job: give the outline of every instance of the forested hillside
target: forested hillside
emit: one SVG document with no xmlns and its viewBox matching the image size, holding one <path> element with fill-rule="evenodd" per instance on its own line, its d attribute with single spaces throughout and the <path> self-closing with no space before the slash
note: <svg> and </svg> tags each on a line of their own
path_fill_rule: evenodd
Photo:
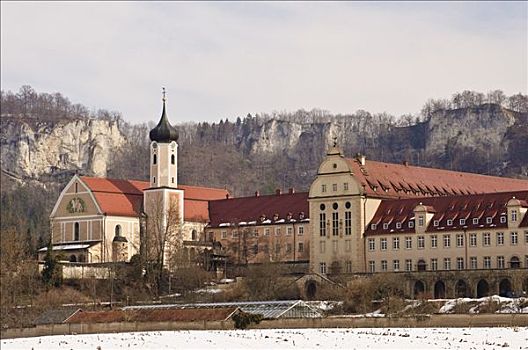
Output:
<svg viewBox="0 0 528 350">
<path fill-rule="evenodd" d="M 227 188 L 235 196 L 250 195 L 258 189 L 261 193 L 271 193 L 275 188 L 307 190 L 327 147 L 335 138 L 348 157 L 362 152 L 370 159 L 392 162 L 408 161 L 412 164 L 504 176 L 527 177 L 528 170 L 528 96 L 519 94 L 508 97 L 498 90 L 485 94 L 468 91 L 454 94 L 449 100 L 428 100 L 420 112 L 398 117 L 385 113 L 372 113 L 361 110 L 345 115 L 336 115 L 320 110 L 248 115 L 212 123 L 175 123 L 180 132 L 179 149 L 179 181 L 183 183 Z M 22 232 L 34 236 L 48 235 L 47 216 L 61 187 L 74 173 L 145 180 L 148 176 L 148 132 L 153 125 L 131 125 L 118 112 L 90 111 L 80 104 L 73 104 L 61 94 L 36 93 L 31 87 L 23 86 L 18 93 L 2 91 L 1 106 L 2 228 L 14 225 Z M 169 118 L 174 122 L 184 118 L 168 109 Z M 160 117 L 154 110 L 151 118 L 154 123 Z M 31 195 L 38 188 L 38 196 Z"/>
</svg>

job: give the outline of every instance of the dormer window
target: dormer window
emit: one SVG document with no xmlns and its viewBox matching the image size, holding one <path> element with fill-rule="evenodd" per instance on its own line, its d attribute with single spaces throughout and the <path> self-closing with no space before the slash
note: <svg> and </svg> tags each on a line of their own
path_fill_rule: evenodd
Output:
<svg viewBox="0 0 528 350">
<path fill-rule="evenodd" d="M 473 224 L 475 224 L 475 225 L 479 223 L 479 219 L 477 218 L 473 218 Z"/>
<path fill-rule="evenodd" d="M 460 219 L 460 225 L 465 225 L 466 221 L 466 219 Z"/>
<path fill-rule="evenodd" d="M 511 213 L 511 222 L 516 222 L 517 220 L 517 210 L 512 210 Z"/>
<path fill-rule="evenodd" d="M 439 220 L 434 220 L 433 222 L 433 226 L 436 227 L 440 226 L 439 225 Z"/>
<path fill-rule="evenodd" d="M 491 224 L 492 222 L 492 217 L 486 217 L 486 222 L 487 224 Z"/>
<path fill-rule="evenodd" d="M 396 222 L 396 227 L 397 229 L 401 229 L 401 224 L 399 221 L 397 224 Z"/>
<path fill-rule="evenodd" d="M 452 219 L 448 219 L 447 222 L 447 226 L 452 226 L 453 222 L 453 220 Z"/>
<path fill-rule="evenodd" d="M 408 224 L 409 229 L 410 228 L 414 228 L 414 221 L 409 221 Z"/>
<path fill-rule="evenodd" d="M 425 226 L 424 225 L 424 218 L 423 216 L 419 216 L 418 219 L 418 225 L 421 227 Z"/>
<path fill-rule="evenodd" d="M 500 219 L 500 223 L 506 223 L 506 216 L 501 216 Z"/>
<path fill-rule="evenodd" d="M 389 224 L 388 223 L 384 223 L 383 225 L 383 229 L 387 230 L 389 226 Z"/>
<path fill-rule="evenodd" d="M 376 224 L 371 224 L 371 230 L 376 230 L 377 226 Z"/>
</svg>

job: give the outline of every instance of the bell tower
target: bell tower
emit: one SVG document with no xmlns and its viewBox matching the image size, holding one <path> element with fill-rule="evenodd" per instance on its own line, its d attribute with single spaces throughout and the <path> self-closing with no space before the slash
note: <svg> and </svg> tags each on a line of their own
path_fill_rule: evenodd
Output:
<svg viewBox="0 0 528 350">
<path fill-rule="evenodd" d="M 149 135 L 151 140 L 150 149 L 150 188 L 158 188 L 162 187 L 177 188 L 177 152 L 178 146 L 177 142 L 179 135 L 177 131 L 169 122 L 166 112 L 166 93 L 163 87 L 163 106 L 161 118 L 159 122 L 155 128 L 151 130 Z"/>
<path fill-rule="evenodd" d="M 146 231 L 144 251 L 150 259 L 154 258 L 152 254 L 159 256 L 159 252 L 151 251 L 159 242 L 153 243 L 161 237 L 172 244 L 167 244 L 163 249 L 163 264 L 167 263 L 174 243 L 183 239 L 184 209 L 184 190 L 178 189 L 177 172 L 177 152 L 178 146 L 177 142 L 179 135 L 177 129 L 170 124 L 166 111 L 166 95 L 165 88 L 163 88 L 162 97 L 162 114 L 158 124 L 149 133 L 150 141 L 150 161 L 149 165 L 150 175 L 149 183 L 150 187 L 144 190 L 143 203 L 144 212 L 146 216 Z"/>
</svg>

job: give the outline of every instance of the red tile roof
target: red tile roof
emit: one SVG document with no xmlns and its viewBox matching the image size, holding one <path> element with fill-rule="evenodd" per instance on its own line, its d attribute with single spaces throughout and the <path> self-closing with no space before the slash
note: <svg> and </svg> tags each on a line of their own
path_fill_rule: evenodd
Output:
<svg viewBox="0 0 528 350">
<path fill-rule="evenodd" d="M 415 233 L 414 209 L 419 203 L 434 208 L 433 215 L 426 230 L 428 232 L 472 230 L 488 228 L 507 228 L 507 221 L 501 222 L 500 217 L 506 217 L 506 205 L 513 196 L 522 201 L 528 200 L 528 191 L 513 192 L 492 193 L 441 197 L 435 197 L 389 200 L 383 200 L 365 231 L 365 235 L 400 233 Z M 520 226 L 528 228 L 528 214 L 525 214 Z M 396 228 L 396 222 L 402 222 L 401 228 Z M 466 219 L 465 224 L 460 224 L 460 219 Z M 447 225 L 447 220 L 453 220 L 452 225 Z M 477 224 L 472 223 L 475 218 L 479 219 Z M 387 229 L 382 228 L 384 223 L 388 224 Z M 491 223 L 486 222 L 487 218 L 491 218 Z M 413 222 L 413 227 L 409 227 L 409 222 Z M 377 225 L 373 230 L 372 224 Z M 392 220 L 393 216 L 399 220 Z M 438 225 L 434 226 L 437 220 Z"/>
<path fill-rule="evenodd" d="M 366 160 L 364 166 L 356 159 L 348 158 L 346 160 L 352 170 L 354 175 L 363 186 L 367 195 L 371 197 L 384 198 L 409 198 L 435 196 L 455 195 L 528 190 L 528 180 L 524 180 L 490 176 L 477 174 L 414 166 L 388 163 Z"/>
<path fill-rule="evenodd" d="M 131 216 L 137 217 L 141 211 L 143 200 L 143 191 L 149 187 L 149 182 L 145 181 L 101 178 L 82 176 L 81 179 L 91 190 L 99 206 L 106 215 Z M 209 200 L 225 199 L 228 191 L 224 189 L 210 188 L 195 186 L 182 185 L 177 188 L 184 190 L 184 213 L 186 221 L 193 221 L 208 222 L 208 217 L 207 204 Z"/>
<path fill-rule="evenodd" d="M 147 308 L 134 310 L 92 311 L 84 311 L 78 312 L 64 322 L 67 323 L 98 323 L 121 322 L 127 321 L 130 322 L 150 322 L 155 321 L 159 322 L 170 321 L 180 321 L 184 322 L 195 321 L 223 321 L 229 319 L 237 309 L 236 307 L 227 307 L 225 308 L 209 308 L 181 309 L 173 308 L 161 309 L 155 308 L 151 309 Z"/>
<path fill-rule="evenodd" d="M 287 194 L 279 194 L 236 198 L 213 201 L 209 202 L 210 227 L 218 227 L 222 224 L 229 223 L 235 223 L 257 221 L 262 224 L 261 216 L 263 215 L 272 222 L 278 222 L 273 218 L 278 213 L 278 220 L 284 220 L 288 222 L 287 218 L 291 213 L 291 219 L 297 221 L 302 220 L 299 214 L 304 213 L 304 220 L 309 219 L 308 193 L 289 193 Z"/>
</svg>

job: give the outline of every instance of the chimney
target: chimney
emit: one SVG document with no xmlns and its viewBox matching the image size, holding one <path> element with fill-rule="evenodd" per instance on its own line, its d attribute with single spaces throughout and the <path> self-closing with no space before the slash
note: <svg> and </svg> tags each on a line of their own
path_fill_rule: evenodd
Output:
<svg viewBox="0 0 528 350">
<path fill-rule="evenodd" d="M 356 155 L 356 159 L 361 166 L 364 166 L 366 162 L 366 158 L 365 155 L 360 154 L 362 153 L 357 153 Z"/>
<path fill-rule="evenodd" d="M 259 191 L 255 191 L 255 197 L 259 197 L 260 195 Z"/>
<path fill-rule="evenodd" d="M 293 188 L 289 188 L 288 193 L 290 194 L 294 194 L 295 193 L 295 189 L 292 187 Z"/>
<path fill-rule="evenodd" d="M 276 189 L 275 194 L 277 195 L 281 195 L 281 189 Z"/>
<path fill-rule="evenodd" d="M 405 166 L 408 166 L 409 164 L 410 163 L 406 160 L 404 160 L 402 164 Z"/>
</svg>

